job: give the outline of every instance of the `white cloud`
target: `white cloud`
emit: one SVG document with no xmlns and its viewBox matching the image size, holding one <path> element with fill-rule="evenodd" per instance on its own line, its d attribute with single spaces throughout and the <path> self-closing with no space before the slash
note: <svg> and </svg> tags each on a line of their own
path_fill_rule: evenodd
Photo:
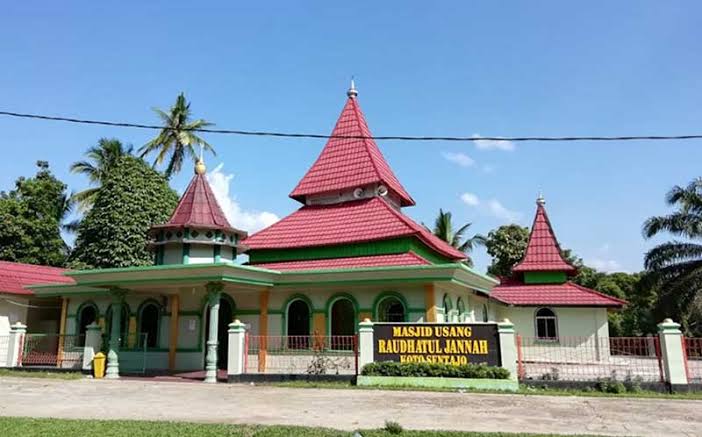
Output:
<svg viewBox="0 0 702 437">
<path fill-rule="evenodd" d="M 222 170 L 224 164 L 219 164 L 217 167 L 206 175 L 208 181 L 218 202 L 231 225 L 237 228 L 248 232 L 251 234 L 276 222 L 281 219 L 275 214 L 267 211 L 247 210 L 242 209 L 241 205 L 237 202 L 234 196 L 230 194 L 230 183 L 235 174 L 225 174 Z"/>
<path fill-rule="evenodd" d="M 614 272 L 622 272 L 623 270 L 621 265 L 616 260 L 610 259 L 593 258 L 586 261 L 585 264 L 596 269 L 596 270 L 605 272 L 609 273 Z"/>
<path fill-rule="evenodd" d="M 463 167 L 468 167 L 473 166 L 475 162 L 472 158 L 465 154 L 460 152 L 459 153 L 447 152 L 442 152 L 442 156 L 449 161 L 453 162 Z"/>
<path fill-rule="evenodd" d="M 465 192 L 460 197 L 462 202 L 469 206 L 480 209 L 479 210 L 500 220 L 511 223 L 515 223 L 520 221 L 522 217 L 522 213 L 508 209 L 504 206 L 496 199 L 490 199 L 483 203 L 476 194 Z"/>
<path fill-rule="evenodd" d="M 496 140 L 492 139 L 488 140 L 484 139 L 476 139 L 481 137 L 479 134 L 474 134 L 473 136 L 475 139 L 473 141 L 476 147 L 481 150 L 493 150 L 512 151 L 515 149 L 515 145 L 513 142 L 505 140 Z"/>
<path fill-rule="evenodd" d="M 461 200 L 466 204 L 470 206 L 476 206 L 480 203 L 479 199 L 475 194 L 466 192 L 461 195 Z"/>
<path fill-rule="evenodd" d="M 522 214 L 516 211 L 510 210 L 505 207 L 496 199 L 492 199 L 487 202 L 487 207 L 491 214 L 497 218 L 508 222 L 513 223 L 518 222 L 521 218 Z"/>
</svg>

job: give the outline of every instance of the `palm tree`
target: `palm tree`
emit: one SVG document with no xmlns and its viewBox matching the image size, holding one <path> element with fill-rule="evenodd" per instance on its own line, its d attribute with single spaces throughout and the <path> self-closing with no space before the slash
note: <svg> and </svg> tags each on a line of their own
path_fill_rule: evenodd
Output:
<svg viewBox="0 0 702 437">
<path fill-rule="evenodd" d="M 190 157 L 195 161 L 197 154 L 194 146 L 199 145 L 205 150 L 215 153 L 211 145 L 196 134 L 195 130 L 213 125 L 203 119 L 191 120 L 190 104 L 186 99 L 183 93 L 177 96 L 176 102 L 167 113 L 157 108 L 153 108 L 162 121 L 163 127 L 158 136 L 140 148 L 141 157 L 155 151 L 157 155 L 154 162 L 154 166 L 162 164 L 170 154 L 169 162 L 164 174 L 168 179 L 174 174 L 179 172 L 186 157 Z"/>
<path fill-rule="evenodd" d="M 74 194 L 71 200 L 79 204 L 81 210 L 87 210 L 92 206 L 99 191 L 101 185 L 105 180 L 110 171 L 114 166 L 118 159 L 126 155 L 131 155 L 133 148 L 132 146 L 125 146 L 117 139 L 113 139 L 101 138 L 96 146 L 90 147 L 85 154 L 86 160 L 74 162 L 69 169 L 73 173 L 82 174 L 87 176 L 91 184 L 95 186 Z"/>
<path fill-rule="evenodd" d="M 464 235 L 473 223 L 467 223 L 460 227 L 458 230 L 454 231 L 454 227 L 452 221 L 452 212 L 444 212 L 441 208 L 435 222 L 433 229 L 426 228 L 437 237 L 446 242 L 458 250 L 468 255 L 472 252 L 473 248 L 479 245 L 485 245 L 486 239 L 483 235 L 477 234 L 470 238 L 464 239 Z M 469 257 L 465 262 L 469 266 L 473 265 L 472 261 Z"/>
<path fill-rule="evenodd" d="M 702 187 L 702 178 L 696 178 L 685 187 L 675 186 L 666 194 L 666 203 L 678 209 L 672 213 L 664 216 L 651 217 L 644 223 L 643 230 L 645 238 L 650 238 L 661 233 L 666 232 L 684 240 L 672 240 L 654 247 L 645 256 L 646 279 L 660 286 L 658 306 L 659 316 L 674 317 L 680 321 L 688 332 L 699 330 L 702 326 L 694 326 L 701 322 L 690 319 L 691 312 L 702 300 L 702 243 Z"/>
</svg>

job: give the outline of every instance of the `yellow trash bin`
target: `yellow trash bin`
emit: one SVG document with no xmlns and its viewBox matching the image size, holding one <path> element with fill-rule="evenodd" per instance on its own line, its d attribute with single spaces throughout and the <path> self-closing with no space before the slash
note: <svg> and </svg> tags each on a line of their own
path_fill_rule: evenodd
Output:
<svg viewBox="0 0 702 437">
<path fill-rule="evenodd" d="M 106 356 L 102 352 L 98 352 L 93 359 L 93 372 L 95 378 L 103 378 L 105 373 L 105 368 Z"/>
</svg>

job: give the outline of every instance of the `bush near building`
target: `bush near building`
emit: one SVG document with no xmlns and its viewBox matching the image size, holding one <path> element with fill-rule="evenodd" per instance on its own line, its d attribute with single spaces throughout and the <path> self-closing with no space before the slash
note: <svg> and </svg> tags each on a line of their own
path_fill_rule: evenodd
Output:
<svg viewBox="0 0 702 437">
<path fill-rule="evenodd" d="M 387 361 L 370 363 L 363 367 L 361 374 L 365 376 L 389 376 L 412 377 L 433 377 L 456 378 L 481 379 L 508 379 L 510 375 L 509 371 L 503 368 L 476 364 L 470 364 L 457 366 L 440 363 L 428 363 L 424 362 L 412 363 L 400 363 Z"/>
</svg>

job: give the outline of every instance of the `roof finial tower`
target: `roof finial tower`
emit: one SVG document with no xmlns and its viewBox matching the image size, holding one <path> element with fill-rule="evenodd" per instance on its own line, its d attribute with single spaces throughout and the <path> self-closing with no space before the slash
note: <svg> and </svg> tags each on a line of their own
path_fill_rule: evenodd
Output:
<svg viewBox="0 0 702 437">
<path fill-rule="evenodd" d="M 203 149 L 204 149 L 203 145 L 200 145 L 200 153 L 197 161 L 195 165 L 195 174 L 200 175 L 204 175 L 206 172 L 206 166 L 204 162 L 203 153 Z"/>
<path fill-rule="evenodd" d="M 355 98 L 358 94 L 358 92 L 355 87 L 354 77 L 352 75 L 351 80 L 351 82 L 349 90 L 347 92 L 347 96 L 350 98 Z"/>
<path fill-rule="evenodd" d="M 543 194 L 540 190 L 537 198 L 536 203 L 536 204 L 540 206 L 544 206 L 546 202 L 545 201 Z"/>
</svg>

